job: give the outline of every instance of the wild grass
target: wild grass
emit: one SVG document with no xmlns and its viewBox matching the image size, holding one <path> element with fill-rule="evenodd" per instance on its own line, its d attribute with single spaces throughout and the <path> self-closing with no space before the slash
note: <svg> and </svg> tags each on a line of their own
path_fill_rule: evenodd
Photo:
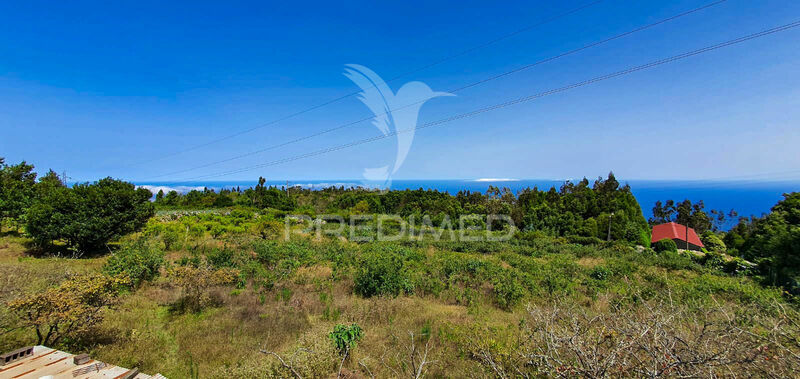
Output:
<svg viewBox="0 0 800 379">
<path fill-rule="evenodd" d="M 58 346 L 74 353 L 87 352 L 97 359 L 171 377 L 186 377 L 195 372 L 201 377 L 330 377 L 342 373 L 358 377 L 493 377 L 650 375 L 643 366 L 674 363 L 646 357 L 650 345 L 629 349 L 631 342 L 620 335 L 657 330 L 665 344 L 695 336 L 698 325 L 736 326 L 737 333 L 711 333 L 703 343 L 673 354 L 684 359 L 706 359 L 703 364 L 663 370 L 660 375 L 719 375 L 746 370 L 779 377 L 800 370 L 797 308 L 777 289 L 765 287 L 749 277 L 730 275 L 677 253 L 660 253 L 612 244 L 579 245 L 563 239 L 522 236 L 507 242 L 411 241 L 358 243 L 332 238 L 315 239 L 313 234 L 299 235 L 290 242 L 263 238 L 251 222 L 262 215 L 164 214 L 141 235 L 167 254 L 159 276 L 143 275 L 141 285 L 123 293 L 97 329 Z M 2 303 L 54 286 L 75 273 L 102 272 L 108 258 L 74 259 L 29 256 L 24 237 L 7 235 L 0 238 L 0 270 L 4 283 L 0 293 Z M 212 301 L 193 309 L 175 307 L 186 294 L 168 272 L 182 267 L 209 270 L 236 270 L 236 278 L 229 284 L 210 283 L 200 291 Z M 358 324 L 365 334 L 343 361 L 327 336 L 339 324 Z M 3 308 L 0 348 L 6 351 L 32 343 L 31 330 L 15 329 L 15 317 Z M 164 243 L 160 226 L 182 222 L 192 217 L 175 243 Z M 574 326 L 584 333 L 579 345 L 568 344 Z M 214 222 L 232 226 L 220 235 L 213 236 Z M 725 359 L 706 360 L 714 349 L 725 352 Z M 194 222 L 205 223 L 202 232 L 189 232 Z M 605 358 L 587 366 L 585 356 Z M 591 371 L 588 366 L 607 367 L 605 371 Z M 136 256 L 112 262 L 133 262 Z"/>
</svg>

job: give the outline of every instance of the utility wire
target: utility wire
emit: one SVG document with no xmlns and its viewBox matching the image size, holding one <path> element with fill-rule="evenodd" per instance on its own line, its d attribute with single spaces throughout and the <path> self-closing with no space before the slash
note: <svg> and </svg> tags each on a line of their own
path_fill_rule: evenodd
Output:
<svg viewBox="0 0 800 379">
<path fill-rule="evenodd" d="M 552 16 L 537 23 L 501 36 L 479 45 L 464 50 L 433 62 L 396 76 L 387 81 L 390 82 L 427 69 L 470 53 L 487 47 L 512 37 L 573 14 L 602 2 L 603 0 L 596 0 L 556 15 Z M 281 122 L 359 94 L 362 91 L 358 90 L 338 97 L 310 107 L 253 127 L 218 138 L 214 140 L 171 153 L 137 163 L 128 165 L 133 166 L 149 163 L 195 150 L 237 137 Z"/>
<path fill-rule="evenodd" d="M 469 112 L 456 115 L 420 125 L 415 127 L 391 132 L 385 135 L 380 135 L 298 155 L 240 169 L 209 174 L 185 179 L 181 182 L 205 178 L 225 176 L 294 161 L 328 153 L 372 142 L 384 139 L 402 133 L 439 126 L 457 120 L 472 117 L 484 113 L 535 100 L 544 97 L 599 82 L 680 60 L 722 48 L 791 29 L 800 26 L 800 20 L 790 23 L 720 43 L 630 68 L 557 88 L 482 108 Z"/>
<path fill-rule="evenodd" d="M 688 11 L 636 28 L 632 30 L 561 53 L 493 76 L 452 89 L 446 92 L 454 93 L 533 68 L 533 67 L 559 59 L 633 34 L 703 10 L 722 3 L 728 0 L 718 0 Z M 364 118 L 294 139 L 230 157 L 225 159 L 153 176 L 152 178 L 157 178 L 174 175 L 209 167 L 236 160 L 300 142 L 365 122 L 381 116 L 425 102 L 423 98 L 422 100 L 393 109 L 383 113 Z"/>
</svg>

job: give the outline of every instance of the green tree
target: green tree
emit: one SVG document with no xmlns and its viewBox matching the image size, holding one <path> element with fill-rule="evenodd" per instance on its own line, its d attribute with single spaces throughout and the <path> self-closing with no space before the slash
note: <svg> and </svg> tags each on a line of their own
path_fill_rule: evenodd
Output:
<svg viewBox="0 0 800 379">
<path fill-rule="evenodd" d="M 784 194 L 784 199 L 777 203 L 763 220 L 757 221 L 752 235 L 744 245 L 750 245 L 746 252 L 746 257 L 750 259 L 762 259 L 766 258 L 769 263 L 769 274 L 772 284 L 785 286 L 794 293 L 800 293 L 800 191 L 789 194 Z"/>
<path fill-rule="evenodd" d="M 26 210 L 30 205 L 34 197 L 34 188 L 37 174 L 33 172 L 34 166 L 28 164 L 24 161 L 16 165 L 6 165 L 3 159 L 0 163 L 0 222 L 5 221 L 20 222 Z"/>
<path fill-rule="evenodd" d="M 174 206 L 178 205 L 179 200 L 180 196 L 177 191 L 172 191 L 168 192 L 163 201 L 164 205 L 170 206 Z"/>
<path fill-rule="evenodd" d="M 668 200 L 664 203 L 658 200 L 652 210 L 654 215 L 649 219 L 649 223 L 652 225 L 670 222 L 674 222 L 691 227 L 699 234 L 714 229 L 716 225 L 720 225 L 724 221 L 724 214 L 719 211 L 712 211 L 713 218 L 704 210 L 705 206 L 703 201 L 701 200 L 696 203 L 692 203 L 688 198 L 683 201 L 676 204 L 673 200 Z M 730 214 L 736 214 L 732 210 Z M 720 220 L 720 214 L 723 215 Z"/>
<path fill-rule="evenodd" d="M 154 208 L 149 200 L 152 196 L 151 192 L 142 188 L 136 189 L 133 184 L 110 178 L 106 178 L 92 184 L 87 183 L 76 185 L 72 188 L 61 187 L 55 188 L 43 197 L 36 200 L 27 212 L 26 231 L 39 245 L 47 245 L 56 240 L 63 240 L 70 248 L 82 253 L 100 251 L 109 241 L 140 229 L 154 213 Z"/>
<path fill-rule="evenodd" d="M 40 178 L 34 187 L 35 197 L 40 199 L 45 197 L 53 191 L 57 189 L 66 187 L 66 185 L 57 174 L 53 170 L 49 170 L 49 172 L 44 176 Z"/>
</svg>

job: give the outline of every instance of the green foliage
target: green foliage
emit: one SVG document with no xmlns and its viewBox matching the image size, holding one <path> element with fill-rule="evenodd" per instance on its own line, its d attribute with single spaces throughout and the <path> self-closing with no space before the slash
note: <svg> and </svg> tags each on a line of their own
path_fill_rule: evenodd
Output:
<svg viewBox="0 0 800 379">
<path fill-rule="evenodd" d="M 360 295 L 365 297 L 380 296 L 396 296 L 404 292 L 410 293 L 413 289 L 408 274 L 405 268 L 405 261 L 408 255 L 402 250 L 379 250 L 365 253 L 359 264 L 358 270 L 354 278 L 355 292 Z"/>
<path fill-rule="evenodd" d="M 350 350 L 354 349 L 359 341 L 363 338 L 364 331 L 359 325 L 355 323 L 349 326 L 341 324 L 337 324 L 328 336 L 338 353 L 343 356 L 348 354 Z"/>
<path fill-rule="evenodd" d="M 658 241 L 653 244 L 653 248 L 656 252 L 660 253 L 667 252 L 677 252 L 677 245 L 674 240 L 668 239 L 663 239 Z"/>
<path fill-rule="evenodd" d="M 701 267 L 689 257 L 672 250 L 666 250 L 652 257 L 652 263 L 657 266 L 672 270 L 693 270 L 698 269 Z"/>
<path fill-rule="evenodd" d="M 28 164 L 24 161 L 16 165 L 6 165 L 4 160 L 0 159 L 0 221 L 9 220 L 16 222 L 22 221 L 23 215 L 34 199 L 35 195 L 35 185 L 36 173 L 33 172 L 34 166 Z"/>
<path fill-rule="evenodd" d="M 771 284 L 784 286 L 794 294 L 800 294 L 800 191 L 789 194 L 784 194 L 784 199 L 776 204 L 765 218 L 754 223 L 752 232 L 742 246 L 746 258 L 755 259 L 769 258 L 771 265 L 768 280 Z"/>
<path fill-rule="evenodd" d="M 726 246 L 722 239 L 713 232 L 711 231 L 705 231 L 701 236 L 701 240 L 706 249 L 710 251 L 722 252 L 726 251 Z"/>
<path fill-rule="evenodd" d="M 206 259 L 211 266 L 216 268 L 235 267 L 234 258 L 234 254 L 233 250 L 226 248 L 215 248 L 206 254 Z"/>
<path fill-rule="evenodd" d="M 589 275 L 593 279 L 602 281 L 610 278 L 614 273 L 610 268 L 603 266 L 595 266 L 591 271 Z"/>
<path fill-rule="evenodd" d="M 501 309 L 510 310 L 522 300 L 526 294 L 525 289 L 516 276 L 510 272 L 506 271 L 493 280 L 493 290 L 495 302 Z"/>
<path fill-rule="evenodd" d="M 682 225 L 686 225 L 695 230 L 698 234 L 702 234 L 707 231 L 711 231 L 715 220 L 704 211 L 705 206 L 703 200 L 693 203 L 688 199 L 678 203 L 672 200 L 668 200 L 664 203 L 657 201 L 652 211 L 654 216 L 648 221 L 653 225 L 671 222 L 675 222 Z M 712 214 L 718 217 L 720 223 L 724 221 L 724 213 L 715 209 Z M 732 210 L 730 214 L 736 214 Z"/>
<path fill-rule="evenodd" d="M 62 240 L 71 248 L 82 253 L 101 251 L 106 243 L 143 227 L 147 221 L 154 213 L 154 209 L 149 200 L 152 195 L 147 189 L 136 189 L 133 184 L 108 178 L 92 184 L 79 184 L 71 188 L 56 188 L 41 198 L 36 199 L 27 212 L 26 232 L 40 245 L 46 245 L 55 240 Z"/>
<path fill-rule="evenodd" d="M 185 233 L 185 228 L 180 224 L 174 223 L 170 223 L 165 226 L 161 234 L 161 239 L 165 246 L 165 249 L 169 251 L 180 247 L 180 242 L 184 241 Z"/>
<path fill-rule="evenodd" d="M 606 179 L 598 178 L 592 187 L 586 178 L 577 183 L 567 182 L 558 190 L 552 188 L 548 191 L 540 191 L 535 188 L 521 191 L 518 197 L 518 205 L 523 216 L 521 221 L 525 230 L 538 230 L 552 236 L 579 236 L 606 240 L 610 234 L 611 240 L 621 240 L 648 246 L 649 238 L 649 227 L 641 212 L 641 208 L 627 185 L 621 187 L 611 172 Z M 590 239 L 575 241 L 582 243 L 593 241 Z"/>
<path fill-rule="evenodd" d="M 164 264 L 164 253 L 160 250 L 147 243 L 142 239 L 134 243 L 127 243 L 122 246 L 110 256 L 103 267 L 103 272 L 112 277 L 123 277 L 128 279 L 133 287 L 138 286 L 141 282 L 151 280 L 159 275 L 159 270 Z"/>
<path fill-rule="evenodd" d="M 699 261 L 700 263 L 709 268 L 717 270 L 724 271 L 726 263 L 727 262 L 722 254 L 717 252 L 707 252 Z"/>
<path fill-rule="evenodd" d="M 588 236 L 573 235 L 567 236 L 567 240 L 571 243 L 574 243 L 584 245 L 599 245 L 605 242 L 599 238 L 592 236 Z"/>
<path fill-rule="evenodd" d="M 214 239 L 218 239 L 219 238 L 227 232 L 228 230 L 225 225 L 215 224 L 213 225 L 212 225 L 209 231 L 210 231 L 211 235 Z"/>
<path fill-rule="evenodd" d="M 723 267 L 723 271 L 729 274 L 734 275 L 748 275 L 752 274 L 755 270 L 755 265 L 744 260 L 738 257 L 733 257 L 725 263 Z"/>
<path fill-rule="evenodd" d="M 292 294 L 293 294 L 291 289 L 287 287 L 282 287 L 278 293 L 277 298 L 285 303 L 287 303 L 291 300 Z"/>
<path fill-rule="evenodd" d="M 268 217 L 261 217 L 257 222 L 255 229 L 258 234 L 264 239 L 276 239 L 282 235 L 284 225 L 276 220 Z"/>
</svg>

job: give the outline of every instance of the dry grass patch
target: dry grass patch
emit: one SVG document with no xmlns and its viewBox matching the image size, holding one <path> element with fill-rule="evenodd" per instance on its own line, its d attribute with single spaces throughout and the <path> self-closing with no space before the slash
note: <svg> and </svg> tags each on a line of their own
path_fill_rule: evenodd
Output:
<svg viewBox="0 0 800 379">
<path fill-rule="evenodd" d="M 576 261 L 576 265 L 577 264 L 582 267 L 587 268 L 593 268 L 597 266 L 602 265 L 605 261 L 604 259 L 595 257 L 582 257 Z"/>
</svg>

